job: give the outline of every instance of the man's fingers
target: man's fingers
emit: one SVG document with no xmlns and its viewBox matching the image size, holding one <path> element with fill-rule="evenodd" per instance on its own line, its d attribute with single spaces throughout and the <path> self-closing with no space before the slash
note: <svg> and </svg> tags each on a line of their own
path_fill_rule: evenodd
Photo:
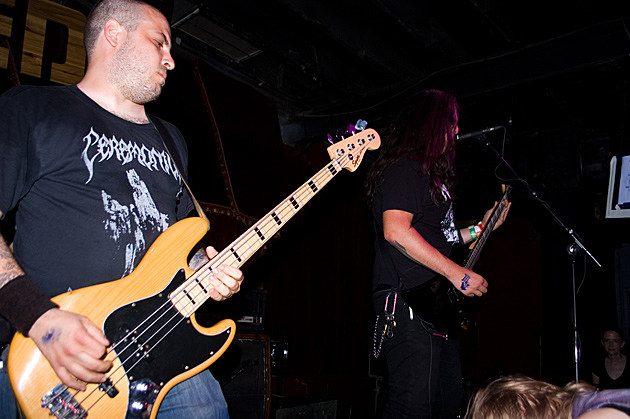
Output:
<svg viewBox="0 0 630 419">
<path fill-rule="evenodd" d="M 486 293 L 488 288 L 488 282 L 484 279 L 475 275 L 473 279 L 470 279 L 467 274 L 462 281 L 462 291 L 465 295 L 470 297 L 479 296 L 479 297 Z M 468 276 L 469 286 L 465 286 L 466 281 Z"/>
<path fill-rule="evenodd" d="M 210 259 L 214 258 L 218 253 L 214 247 L 213 246 L 209 246 L 206 248 L 206 252 L 209 258 Z"/>
<path fill-rule="evenodd" d="M 231 297 L 234 294 L 239 291 L 244 277 L 242 271 L 236 267 L 228 265 L 221 265 L 213 271 L 210 280 L 212 287 L 210 291 L 210 297 L 217 301 L 221 301 Z M 206 247 L 207 256 L 211 259 L 213 258 L 219 253 L 211 246 Z"/>
<path fill-rule="evenodd" d="M 62 383 L 71 388 L 77 390 L 85 390 L 85 383 L 76 379 L 66 368 L 61 367 L 56 369 L 55 368 L 55 372 L 62 382 Z"/>
<path fill-rule="evenodd" d="M 512 204 L 511 202 L 508 202 L 503 212 L 503 218 L 505 219 L 507 216 Z"/>
<path fill-rule="evenodd" d="M 110 345 L 109 341 L 100 328 L 96 326 L 93 322 L 86 318 L 83 318 L 83 325 L 88 333 L 89 337 L 95 340 L 98 344 L 98 348 L 106 349 L 102 347 L 106 347 Z M 97 357 L 100 357 L 104 354 L 102 353 Z M 95 356 L 98 354 L 94 354 Z"/>
<path fill-rule="evenodd" d="M 228 277 L 220 278 L 214 274 L 211 280 L 211 284 L 218 293 L 224 298 L 228 298 L 235 292 L 239 289 L 238 283 L 235 284 L 236 281 Z"/>
<path fill-rule="evenodd" d="M 48 311 L 37 320 L 30 331 L 31 336 L 56 373 L 64 384 L 74 389 L 81 390 L 85 388 L 85 382 L 102 382 L 105 378 L 104 372 L 108 371 L 111 367 L 112 361 L 102 359 L 106 352 L 109 342 L 100 329 L 86 317 L 62 310 L 57 309 Z"/>
<path fill-rule="evenodd" d="M 78 355 L 78 360 L 80 365 L 90 371 L 98 373 L 105 373 L 110 369 L 112 365 L 112 361 L 95 358 L 85 352 Z"/>
<path fill-rule="evenodd" d="M 243 279 L 243 274 L 241 270 L 237 268 L 227 265 L 221 265 L 218 270 L 218 274 L 220 279 L 233 290 L 238 290 Z"/>
<path fill-rule="evenodd" d="M 71 378 L 68 383 L 64 381 L 64 384 L 76 389 L 81 390 L 85 390 L 85 382 L 99 383 L 105 380 L 105 375 L 101 373 L 94 372 L 77 363 L 71 363 L 67 368 L 68 372 L 75 378 L 73 379 Z"/>
<path fill-rule="evenodd" d="M 238 269 L 230 266 L 222 265 L 214 272 L 210 280 L 210 282 L 214 289 L 214 293 L 211 293 L 211 297 L 216 300 L 220 301 L 228 298 L 240 290 L 243 277 L 242 272 Z"/>
<path fill-rule="evenodd" d="M 212 285 L 214 286 L 210 288 L 209 293 L 210 296 L 213 300 L 218 301 L 222 301 L 226 299 L 228 297 L 224 297 L 217 289 L 217 285 L 216 287 L 213 283 Z"/>
</svg>

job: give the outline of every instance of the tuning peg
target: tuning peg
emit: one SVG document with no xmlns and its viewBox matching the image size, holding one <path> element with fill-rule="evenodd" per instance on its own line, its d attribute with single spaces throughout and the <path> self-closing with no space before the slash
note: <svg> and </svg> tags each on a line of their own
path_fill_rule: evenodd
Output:
<svg viewBox="0 0 630 419">
<path fill-rule="evenodd" d="M 359 119 L 355 125 L 356 132 L 357 131 L 364 131 L 367 126 L 367 121 L 360 119 Z"/>
</svg>

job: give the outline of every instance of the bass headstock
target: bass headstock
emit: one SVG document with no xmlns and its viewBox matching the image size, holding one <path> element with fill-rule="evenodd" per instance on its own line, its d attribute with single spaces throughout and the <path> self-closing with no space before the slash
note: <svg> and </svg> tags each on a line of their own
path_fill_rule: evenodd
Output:
<svg viewBox="0 0 630 419">
<path fill-rule="evenodd" d="M 340 166 L 354 172 L 360 164 L 366 151 L 376 149 L 380 147 L 381 141 L 380 137 L 374 129 L 365 129 L 330 146 L 327 150 L 331 159 L 336 160 Z"/>
</svg>

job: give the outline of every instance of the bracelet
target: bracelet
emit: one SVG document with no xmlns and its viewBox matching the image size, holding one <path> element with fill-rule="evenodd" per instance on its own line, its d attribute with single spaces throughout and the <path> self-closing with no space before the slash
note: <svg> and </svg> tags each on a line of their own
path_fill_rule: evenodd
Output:
<svg viewBox="0 0 630 419">
<path fill-rule="evenodd" d="M 0 314 L 6 318 L 21 334 L 27 337 L 28 333 L 32 326 L 39 317 L 47 311 L 53 308 L 59 308 L 59 306 L 51 301 L 37 285 L 31 281 L 28 275 L 21 275 L 6 283 L 0 290 Z"/>
<path fill-rule="evenodd" d="M 477 232 L 474 226 L 470 226 L 469 228 L 468 226 L 469 233 L 470 231 L 471 238 L 473 241 L 477 239 Z"/>
</svg>

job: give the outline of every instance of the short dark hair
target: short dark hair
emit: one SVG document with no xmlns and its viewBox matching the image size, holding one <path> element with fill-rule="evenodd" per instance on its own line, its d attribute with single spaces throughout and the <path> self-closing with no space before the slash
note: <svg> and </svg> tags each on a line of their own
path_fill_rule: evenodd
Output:
<svg viewBox="0 0 630 419">
<path fill-rule="evenodd" d="M 100 0 L 94 7 L 88 15 L 84 29 L 84 35 L 83 40 L 88 59 L 90 58 L 94 50 L 97 40 L 107 21 L 111 19 L 115 19 L 129 32 L 135 31 L 143 15 L 141 8 L 147 3 L 137 0 Z"/>
</svg>

